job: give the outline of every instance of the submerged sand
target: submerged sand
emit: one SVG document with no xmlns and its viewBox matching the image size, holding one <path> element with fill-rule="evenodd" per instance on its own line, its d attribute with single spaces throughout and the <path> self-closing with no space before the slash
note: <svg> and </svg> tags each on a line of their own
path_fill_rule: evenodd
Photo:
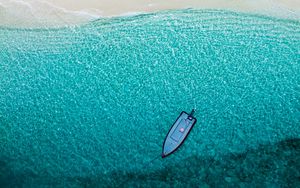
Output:
<svg viewBox="0 0 300 188">
<path fill-rule="evenodd" d="M 87 0 L 83 1 L 63 0 L 0 0 L 0 26 L 32 27 L 53 26 L 59 26 L 72 25 L 103 17 L 121 16 L 142 13 L 153 12 L 162 10 L 190 8 L 203 9 L 223 9 L 244 12 L 249 12 L 262 14 L 279 17 L 300 20 L 300 1 L 296 0 L 216 0 L 212 1 L 202 0 L 128 0 L 124 1 L 114 0 Z"/>
</svg>

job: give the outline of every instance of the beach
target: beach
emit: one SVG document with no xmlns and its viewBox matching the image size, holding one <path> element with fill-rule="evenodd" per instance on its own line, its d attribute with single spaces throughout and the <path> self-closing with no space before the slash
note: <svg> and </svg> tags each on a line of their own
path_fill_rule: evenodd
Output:
<svg viewBox="0 0 300 188">
<path fill-rule="evenodd" d="M 189 0 L 185 1 L 181 0 L 151 0 L 129 0 L 125 1 L 109 0 L 102 0 L 98 1 L 94 0 L 79 1 L 75 3 L 71 0 L 30 0 L 26 1 L 20 0 L 0 0 L 0 26 L 19 27 L 57 27 L 74 25 L 105 17 L 128 16 L 143 13 L 155 12 L 163 10 L 182 9 L 190 8 L 199 9 L 218 9 L 231 10 L 241 12 L 247 12 L 272 16 L 297 20 L 300 18 L 300 1 L 294 0 L 257 0 L 253 1 L 249 0 L 231 0 L 227 1 L 223 0 L 208 1 L 200 0 Z"/>
</svg>

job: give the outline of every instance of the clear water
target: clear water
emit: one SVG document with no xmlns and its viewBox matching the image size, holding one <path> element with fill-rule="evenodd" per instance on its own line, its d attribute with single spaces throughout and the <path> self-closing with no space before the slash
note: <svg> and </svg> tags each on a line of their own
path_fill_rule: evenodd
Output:
<svg viewBox="0 0 300 188">
<path fill-rule="evenodd" d="M 300 185 L 299 135 L 300 131 L 300 22 L 218 10 L 190 10 L 169 11 L 128 17 L 97 20 L 84 25 L 57 29 L 32 29 L 0 28 L 0 183 L 6 187 L 95 187 L 136 186 L 181 187 L 185 185 L 194 186 L 257 186 Z M 193 108 L 197 109 L 196 116 L 198 121 L 185 143 L 176 153 L 165 159 L 159 159 L 145 167 L 144 165 L 153 158 L 160 155 L 163 140 L 170 127 L 182 110 L 189 111 Z"/>
</svg>

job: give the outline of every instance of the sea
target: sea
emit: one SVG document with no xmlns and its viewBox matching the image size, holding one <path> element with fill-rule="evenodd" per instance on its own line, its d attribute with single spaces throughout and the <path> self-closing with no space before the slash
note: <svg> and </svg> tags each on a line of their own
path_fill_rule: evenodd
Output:
<svg viewBox="0 0 300 188">
<path fill-rule="evenodd" d="M 271 17 L 264 15 L 212 9 L 184 9 L 109 18 L 101 18 L 77 25 L 45 28 L 36 28 L 0 27 L 0 187 L 300 187 L 300 21 Z M 175 153 L 162 160 L 161 156 L 163 140 L 181 111 L 189 112 L 196 108 L 195 116 L 198 120 L 185 142 Z"/>
</svg>

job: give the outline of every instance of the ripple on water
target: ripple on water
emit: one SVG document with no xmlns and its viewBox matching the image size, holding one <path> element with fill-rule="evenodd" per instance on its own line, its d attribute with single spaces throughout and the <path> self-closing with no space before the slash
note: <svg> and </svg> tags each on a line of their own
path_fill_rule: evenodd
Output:
<svg viewBox="0 0 300 188">
<path fill-rule="evenodd" d="M 9 121 L 10 131 L 5 134 L 7 147 L 3 147 L 2 152 L 14 159 L 13 169 L 22 169 L 27 166 L 37 173 L 44 172 L 54 175 L 78 176 L 119 169 L 128 170 L 133 161 L 137 161 L 137 166 L 149 157 L 160 153 L 161 144 L 167 130 L 181 110 L 189 110 L 197 106 L 198 122 L 186 144 L 173 159 L 176 160 L 189 155 L 209 156 L 217 153 L 221 156 L 231 152 L 242 152 L 249 148 L 254 148 L 261 143 L 273 143 L 289 137 L 297 137 L 300 133 L 299 124 L 300 46 L 300 22 L 225 11 L 205 10 L 182 10 L 156 13 L 129 17 L 97 20 L 84 25 L 57 29 L 24 29 L 0 28 L 0 115 Z"/>
</svg>

